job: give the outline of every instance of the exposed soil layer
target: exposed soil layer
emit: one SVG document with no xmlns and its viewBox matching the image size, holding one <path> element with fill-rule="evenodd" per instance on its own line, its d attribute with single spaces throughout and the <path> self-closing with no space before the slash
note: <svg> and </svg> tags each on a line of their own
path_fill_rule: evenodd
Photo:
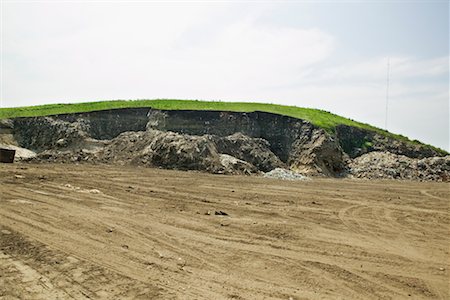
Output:
<svg viewBox="0 0 450 300">
<path fill-rule="evenodd" d="M 382 136 L 378 133 L 347 126 L 338 126 L 335 133 L 329 133 L 306 121 L 280 115 L 262 112 L 245 113 L 216 111 L 164 111 L 147 108 L 104 110 L 103 111 L 46 117 L 20 118 L 0 121 L 0 146 L 3 141 L 8 141 L 16 147 L 32 150 L 38 154 L 33 161 L 50 161 L 71 162 L 76 161 L 117 163 L 149 166 L 183 170 L 199 170 L 213 173 L 236 174 L 250 174 L 270 171 L 276 168 L 285 168 L 309 176 L 343 177 L 353 173 L 363 177 L 370 172 L 354 172 L 354 169 L 362 169 L 357 164 L 362 161 L 359 157 L 373 152 L 388 153 L 405 156 L 416 160 L 424 158 L 443 156 L 432 148 Z M 400 178 L 423 180 L 449 180 L 450 172 L 446 167 L 438 174 L 432 171 L 432 167 L 427 167 L 422 170 L 423 176 L 396 176 Z M 21 151 L 22 157 L 33 156 L 29 152 Z M 392 178 L 389 172 L 380 178 Z M 410 167 L 418 166 L 411 160 Z M 436 162 L 445 162 L 445 158 Z M 380 162 L 380 171 L 384 162 Z"/>
<path fill-rule="evenodd" d="M 135 167 L 81 164 L 19 164 L 1 165 L 0 173 L 0 299 L 297 299 L 449 299 L 450 241 L 449 184 L 443 183 L 317 179 L 302 181 L 286 181 L 250 176 L 230 176 Z"/>
</svg>

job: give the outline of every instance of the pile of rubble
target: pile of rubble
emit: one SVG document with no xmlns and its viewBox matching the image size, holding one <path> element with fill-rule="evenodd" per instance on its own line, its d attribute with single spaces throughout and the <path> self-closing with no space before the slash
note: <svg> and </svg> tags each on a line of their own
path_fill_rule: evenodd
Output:
<svg viewBox="0 0 450 300">
<path fill-rule="evenodd" d="M 263 177 L 270 178 L 285 180 L 305 180 L 309 178 L 299 173 L 289 170 L 281 168 L 277 168 L 273 170 L 264 174 Z"/>
<path fill-rule="evenodd" d="M 261 171 L 269 170 L 285 166 L 261 139 L 253 138 L 240 134 L 224 137 L 209 135 L 196 136 L 150 129 L 146 131 L 134 132 L 126 132 L 109 141 L 89 142 L 89 148 L 70 148 L 54 150 L 46 150 L 39 153 L 33 160 L 39 162 L 94 162 L 101 163 L 130 164 L 181 170 L 197 170 L 220 174 L 257 174 Z M 83 141 L 86 145 L 88 140 Z"/>
<path fill-rule="evenodd" d="M 371 152 L 360 156 L 351 161 L 349 165 L 349 170 L 350 174 L 357 178 L 378 179 L 401 179 L 412 180 L 435 181 L 450 181 L 450 156 L 440 157 L 433 157 L 420 159 L 412 158 L 387 152 Z"/>
</svg>

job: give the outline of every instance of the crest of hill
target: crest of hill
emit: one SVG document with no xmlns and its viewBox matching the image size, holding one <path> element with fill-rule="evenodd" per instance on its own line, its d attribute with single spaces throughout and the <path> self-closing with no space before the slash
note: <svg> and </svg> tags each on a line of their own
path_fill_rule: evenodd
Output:
<svg viewBox="0 0 450 300">
<path fill-rule="evenodd" d="M 92 102 L 68 104 L 53 104 L 34 106 L 11 108 L 0 108 L 0 119 L 23 117 L 33 117 L 88 112 L 114 109 L 129 108 L 150 107 L 154 109 L 167 110 L 211 110 L 216 111 L 249 112 L 260 111 L 292 117 L 308 121 L 334 135 L 337 126 L 341 125 L 345 125 L 372 131 L 384 136 L 400 140 L 404 142 L 426 146 L 444 155 L 449 153 L 443 150 L 430 145 L 426 145 L 416 140 L 411 140 L 404 136 L 391 133 L 385 130 L 363 123 L 352 120 L 323 110 L 281 105 L 263 103 L 241 102 L 204 101 L 194 100 L 181 100 L 158 99 L 154 100 L 121 100 Z"/>
</svg>

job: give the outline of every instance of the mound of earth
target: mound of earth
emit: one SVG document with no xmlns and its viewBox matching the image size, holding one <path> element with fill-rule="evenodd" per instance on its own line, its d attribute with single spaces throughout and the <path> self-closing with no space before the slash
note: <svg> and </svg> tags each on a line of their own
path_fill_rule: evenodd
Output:
<svg viewBox="0 0 450 300">
<path fill-rule="evenodd" d="M 304 120 L 263 112 L 244 113 L 213 111 L 167 111 L 148 108 L 133 108 L 43 117 L 19 118 L 0 121 L 0 143 L 36 152 L 35 161 L 109 163 L 139 165 L 184 170 L 193 170 L 229 174 L 248 174 L 267 173 L 279 167 L 309 176 L 343 177 L 349 175 L 367 178 L 389 178 L 431 180 L 447 180 L 447 158 L 438 158 L 444 154 L 424 145 L 404 142 L 363 129 L 343 125 L 336 127 L 336 132 L 331 133 Z"/>
<path fill-rule="evenodd" d="M 83 149 L 59 150 L 47 150 L 40 153 L 33 159 L 38 161 L 67 162 L 91 162 L 140 165 L 182 170 L 197 170 L 213 173 L 236 174 L 249 174 L 258 173 L 262 170 L 270 170 L 284 165 L 269 149 L 266 140 L 256 139 L 240 134 L 227 137 L 221 137 L 210 135 L 196 136 L 150 129 L 146 131 L 132 132 L 125 132 L 110 141 L 101 141 L 105 146 L 92 150 Z"/>
<path fill-rule="evenodd" d="M 386 152 L 371 152 L 355 158 L 350 164 L 351 175 L 359 178 L 378 179 L 400 179 L 434 181 L 450 181 L 450 156 L 425 158 L 421 159 L 410 158 L 403 155 L 399 155 Z"/>
</svg>

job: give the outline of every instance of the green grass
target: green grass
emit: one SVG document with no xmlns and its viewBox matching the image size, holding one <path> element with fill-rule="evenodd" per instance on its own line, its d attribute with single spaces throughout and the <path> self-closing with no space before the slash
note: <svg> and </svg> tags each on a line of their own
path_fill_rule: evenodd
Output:
<svg viewBox="0 0 450 300">
<path fill-rule="evenodd" d="M 382 135 L 390 137 L 414 144 L 423 144 L 416 140 L 412 141 L 405 136 L 394 134 L 373 126 L 336 115 L 322 110 L 264 103 L 238 102 L 205 101 L 191 100 L 178 100 L 158 99 L 156 100 L 122 100 L 67 104 L 53 104 L 34 106 L 11 108 L 0 108 L 0 119 L 19 117 L 30 117 L 96 111 L 110 109 L 126 108 L 151 107 L 155 109 L 170 110 L 212 110 L 225 111 L 244 112 L 263 111 L 292 117 L 308 121 L 322 128 L 333 134 L 337 125 L 346 125 L 374 131 Z M 425 145 L 445 154 L 444 150 L 429 145 Z"/>
</svg>

